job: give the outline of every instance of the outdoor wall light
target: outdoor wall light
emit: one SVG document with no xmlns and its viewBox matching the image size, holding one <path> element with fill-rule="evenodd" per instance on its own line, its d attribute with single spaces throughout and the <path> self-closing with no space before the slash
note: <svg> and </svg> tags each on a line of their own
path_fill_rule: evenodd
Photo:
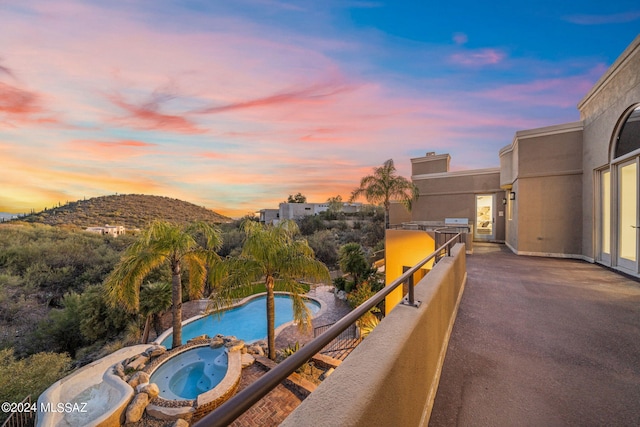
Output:
<svg viewBox="0 0 640 427">
<path fill-rule="evenodd" d="M 502 204 L 505 205 L 507 204 L 507 199 L 505 198 L 502 199 Z"/>
<path fill-rule="evenodd" d="M 516 193 L 514 192 L 510 192 L 510 200 L 515 200 L 516 197 Z"/>
</svg>

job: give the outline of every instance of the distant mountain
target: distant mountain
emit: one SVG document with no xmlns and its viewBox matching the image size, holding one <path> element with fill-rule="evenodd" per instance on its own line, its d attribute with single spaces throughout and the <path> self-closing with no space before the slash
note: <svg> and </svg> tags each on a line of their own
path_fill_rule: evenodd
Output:
<svg viewBox="0 0 640 427">
<path fill-rule="evenodd" d="M 232 219 L 205 208 L 188 202 L 166 197 L 134 194 L 120 195 L 105 196 L 82 200 L 51 208 L 19 218 L 19 221 L 48 224 L 49 225 L 74 225 L 79 227 L 102 226 L 106 224 L 113 225 L 124 225 L 127 229 L 138 228 L 143 228 L 156 219 L 166 220 L 173 223 L 184 224 L 200 220 L 217 223 L 223 223 L 232 221 Z"/>
<path fill-rule="evenodd" d="M 0 212 L 0 221 L 6 221 L 12 219 L 17 218 L 17 214 L 11 213 Z"/>
</svg>

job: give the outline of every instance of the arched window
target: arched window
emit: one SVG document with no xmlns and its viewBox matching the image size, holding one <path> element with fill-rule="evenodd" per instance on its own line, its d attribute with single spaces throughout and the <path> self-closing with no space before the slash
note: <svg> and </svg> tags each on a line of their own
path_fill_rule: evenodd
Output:
<svg viewBox="0 0 640 427">
<path fill-rule="evenodd" d="M 614 158 L 618 158 L 637 150 L 640 149 L 640 105 L 634 108 L 622 126 L 619 133 Z"/>
</svg>

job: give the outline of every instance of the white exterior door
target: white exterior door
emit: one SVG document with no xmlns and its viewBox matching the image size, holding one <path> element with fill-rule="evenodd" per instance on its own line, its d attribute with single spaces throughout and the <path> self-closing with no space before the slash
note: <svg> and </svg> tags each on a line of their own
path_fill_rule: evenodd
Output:
<svg viewBox="0 0 640 427">
<path fill-rule="evenodd" d="M 493 240 L 495 237 L 495 223 L 494 210 L 495 194 L 489 194 L 487 195 L 476 195 L 476 213 L 474 234 L 475 240 Z"/>
</svg>

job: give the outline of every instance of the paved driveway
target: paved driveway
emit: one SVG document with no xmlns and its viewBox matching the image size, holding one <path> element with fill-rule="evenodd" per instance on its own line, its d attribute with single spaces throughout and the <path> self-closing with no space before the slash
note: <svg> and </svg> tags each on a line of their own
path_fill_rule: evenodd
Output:
<svg viewBox="0 0 640 427">
<path fill-rule="evenodd" d="M 502 245 L 481 244 L 473 246 L 475 253 L 467 258 L 468 280 L 451 337 L 429 426 L 640 426 L 640 283 L 595 265 L 580 261 L 518 256 L 514 255 Z"/>
</svg>

